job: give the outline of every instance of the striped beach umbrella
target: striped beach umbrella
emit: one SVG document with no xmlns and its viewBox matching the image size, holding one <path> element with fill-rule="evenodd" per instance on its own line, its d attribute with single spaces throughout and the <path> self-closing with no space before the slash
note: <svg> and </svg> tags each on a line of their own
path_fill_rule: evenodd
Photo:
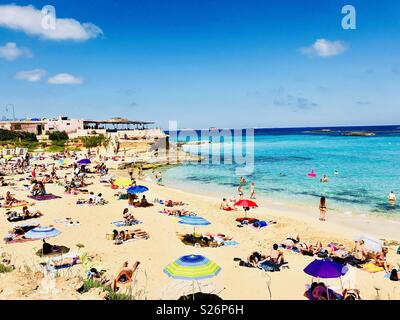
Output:
<svg viewBox="0 0 400 320">
<path fill-rule="evenodd" d="M 147 192 L 149 190 L 148 187 L 141 185 L 135 185 L 137 186 L 132 186 L 127 189 L 127 193 L 130 194 L 137 194 Z"/>
<path fill-rule="evenodd" d="M 47 238 L 54 237 L 60 234 L 61 232 L 55 228 L 53 227 L 41 227 L 39 226 L 29 231 L 25 234 L 25 238 L 34 239 L 42 239 Z"/>
<path fill-rule="evenodd" d="M 201 255 L 186 255 L 181 257 L 175 261 L 164 268 L 164 273 L 170 277 L 175 279 L 184 280 L 196 281 L 211 278 L 217 275 L 221 270 L 221 269 L 217 264 L 205 257 Z"/>
</svg>

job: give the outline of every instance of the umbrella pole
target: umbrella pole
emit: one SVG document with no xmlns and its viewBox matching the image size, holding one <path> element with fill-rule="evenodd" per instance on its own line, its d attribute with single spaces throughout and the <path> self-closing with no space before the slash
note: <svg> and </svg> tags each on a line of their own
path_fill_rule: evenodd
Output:
<svg viewBox="0 0 400 320">
<path fill-rule="evenodd" d="M 192 282 L 193 294 L 192 292 L 193 296 L 193 300 L 195 300 L 195 295 L 194 297 L 195 291 L 194 285 L 195 281 L 194 279 Z"/>
</svg>

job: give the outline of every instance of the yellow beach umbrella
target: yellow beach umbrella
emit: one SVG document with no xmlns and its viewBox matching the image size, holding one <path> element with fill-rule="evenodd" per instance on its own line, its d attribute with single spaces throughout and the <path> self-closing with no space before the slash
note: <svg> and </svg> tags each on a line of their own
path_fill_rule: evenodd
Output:
<svg viewBox="0 0 400 320">
<path fill-rule="evenodd" d="M 121 188 L 127 187 L 131 185 L 132 183 L 130 179 L 128 178 L 118 178 L 114 181 L 114 185 L 116 185 Z"/>
</svg>

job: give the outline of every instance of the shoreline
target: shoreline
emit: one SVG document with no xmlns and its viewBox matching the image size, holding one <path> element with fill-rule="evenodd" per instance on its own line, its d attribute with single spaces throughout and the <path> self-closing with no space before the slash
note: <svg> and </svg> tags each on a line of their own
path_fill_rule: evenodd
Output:
<svg viewBox="0 0 400 320">
<path fill-rule="evenodd" d="M 326 222 L 333 223 L 339 227 L 349 228 L 359 232 L 359 235 L 364 233 L 377 238 L 381 239 L 385 238 L 389 240 L 400 241 L 400 234 L 398 230 L 400 223 L 400 217 L 380 216 L 367 213 L 363 214 L 356 212 L 347 214 L 336 210 L 330 210 L 328 205 L 327 218 Z M 258 205 L 269 213 L 271 209 L 275 212 L 281 212 L 280 216 L 288 215 L 293 218 L 300 217 L 311 222 L 319 222 L 318 217 L 319 213 L 318 208 L 318 202 L 314 208 L 307 203 L 301 203 L 294 202 L 283 203 L 275 198 L 257 194 L 257 201 Z M 165 187 L 175 191 L 177 190 L 202 196 L 206 196 L 220 204 L 223 197 L 227 198 L 232 197 L 237 197 L 236 190 L 228 195 L 224 193 L 219 196 L 214 195 L 203 188 L 198 188 L 194 190 L 196 186 L 205 185 L 200 182 L 189 181 L 186 183 L 183 181 L 171 181 L 178 184 L 177 188 L 168 185 L 168 179 Z M 227 191 L 228 188 L 222 187 L 212 182 L 208 182 L 213 187 L 213 191 L 215 187 L 219 191 Z M 187 192 L 182 189 L 188 188 Z"/>
</svg>

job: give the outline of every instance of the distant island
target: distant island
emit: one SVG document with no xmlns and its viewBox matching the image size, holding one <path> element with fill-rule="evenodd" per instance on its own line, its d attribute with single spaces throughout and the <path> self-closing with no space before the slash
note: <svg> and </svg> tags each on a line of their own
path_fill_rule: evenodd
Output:
<svg viewBox="0 0 400 320">
<path fill-rule="evenodd" d="M 352 132 L 347 132 L 343 133 L 343 135 L 348 136 L 375 136 L 376 134 L 372 132 L 355 131 L 350 131 Z"/>
</svg>

